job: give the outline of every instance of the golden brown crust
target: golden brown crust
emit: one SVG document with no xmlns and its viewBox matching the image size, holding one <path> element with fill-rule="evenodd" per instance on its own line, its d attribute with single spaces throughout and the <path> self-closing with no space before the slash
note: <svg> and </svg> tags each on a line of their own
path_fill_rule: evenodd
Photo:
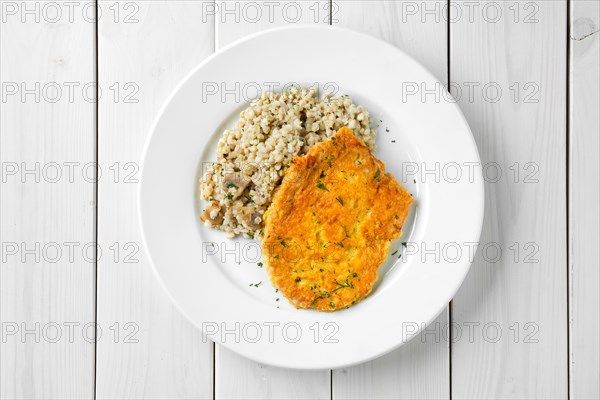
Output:
<svg viewBox="0 0 600 400">
<path fill-rule="evenodd" d="M 332 138 L 312 147 L 306 156 L 295 158 L 286 172 L 282 183 L 274 195 L 272 203 L 264 217 L 263 257 L 273 284 L 298 308 L 313 308 L 318 310 L 331 311 L 347 307 L 359 301 L 370 293 L 379 267 L 387 256 L 390 243 L 399 236 L 413 198 L 390 174 L 385 174 L 384 163 L 373 156 L 365 145 L 347 128 L 342 128 Z"/>
</svg>

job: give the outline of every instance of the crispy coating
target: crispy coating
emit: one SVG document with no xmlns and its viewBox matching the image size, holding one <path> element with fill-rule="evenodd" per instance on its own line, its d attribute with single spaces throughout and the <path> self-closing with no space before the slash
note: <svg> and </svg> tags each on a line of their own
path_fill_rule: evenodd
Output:
<svg viewBox="0 0 600 400">
<path fill-rule="evenodd" d="M 275 192 L 272 203 L 265 214 L 265 226 L 262 246 L 264 260 L 272 282 L 296 308 L 332 311 L 345 308 L 361 300 L 371 292 L 379 267 L 386 258 L 391 241 L 399 237 L 413 198 L 384 168 L 384 163 L 374 157 L 366 146 L 347 128 L 341 128 L 331 139 L 313 146 L 306 156 L 295 158 L 287 170 L 281 185 Z"/>
</svg>

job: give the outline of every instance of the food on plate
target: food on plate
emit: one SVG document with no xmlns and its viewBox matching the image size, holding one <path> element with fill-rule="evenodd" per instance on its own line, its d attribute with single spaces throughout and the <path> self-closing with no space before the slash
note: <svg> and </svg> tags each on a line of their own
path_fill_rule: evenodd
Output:
<svg viewBox="0 0 600 400">
<path fill-rule="evenodd" d="M 264 217 L 264 235 L 262 239 L 263 258 L 273 284 L 298 308 L 332 311 L 347 307 L 361 300 L 371 292 L 379 267 L 387 256 L 390 243 L 399 237 L 413 198 L 391 174 L 385 172 L 384 163 L 373 156 L 367 145 L 347 128 L 343 128 L 328 140 L 314 145 L 306 155 L 294 158 L 287 170 L 281 184 L 274 193 L 273 200 Z"/>
<path fill-rule="evenodd" d="M 208 166 L 200 183 L 200 197 L 209 203 L 200 217 L 206 226 L 223 230 L 231 237 L 241 234 L 251 238 L 260 237 L 265 212 L 271 202 L 272 192 L 280 182 L 288 165 L 294 157 L 306 154 L 312 146 L 331 136 L 343 126 L 352 128 L 355 135 L 363 141 L 369 149 L 374 150 L 375 130 L 371 128 L 371 117 L 366 109 L 353 103 L 348 96 L 332 96 L 328 94 L 318 97 L 316 88 L 301 89 L 293 88 L 281 93 L 264 93 L 240 114 L 240 118 L 232 129 L 225 130 L 218 144 L 215 163 Z"/>
</svg>

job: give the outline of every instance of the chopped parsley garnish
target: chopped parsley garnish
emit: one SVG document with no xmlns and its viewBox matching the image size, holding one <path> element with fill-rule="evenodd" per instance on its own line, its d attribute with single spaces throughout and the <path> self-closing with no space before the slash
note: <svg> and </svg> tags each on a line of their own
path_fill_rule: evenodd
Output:
<svg viewBox="0 0 600 400">
<path fill-rule="evenodd" d="M 337 200 L 343 207 L 344 203 L 343 200 L 340 195 L 339 197 L 338 195 Z"/>
<path fill-rule="evenodd" d="M 373 179 L 374 179 L 380 182 L 381 180 L 380 173 L 380 169 L 377 169 L 377 171 L 374 176 Z"/>
<path fill-rule="evenodd" d="M 392 256 L 396 254 L 397 252 L 398 254 L 398 250 L 395 251 L 391 254 Z"/>
<path fill-rule="evenodd" d="M 261 262 L 260 261 L 257 265 L 262 268 L 263 267 L 263 263 Z"/>
<path fill-rule="evenodd" d="M 259 282 L 254 284 L 251 283 L 249 286 L 251 287 L 253 286 L 257 288 L 262 284 L 262 281 Z"/>
<path fill-rule="evenodd" d="M 338 286 L 337 288 L 332 291 L 333 292 L 345 288 L 353 288 L 353 284 L 346 279 L 345 283 L 340 283 L 336 280 L 334 281 Z"/>
<path fill-rule="evenodd" d="M 326 173 L 325 175 L 324 171 L 322 171 L 319 177 L 320 179 L 321 177 L 321 179 L 326 177 Z"/>
<path fill-rule="evenodd" d="M 228 193 L 224 196 L 230 201 L 232 201 L 233 197 L 233 194 L 232 193 Z"/>
<path fill-rule="evenodd" d="M 405 249 L 407 246 L 407 242 L 402 242 L 402 245 Z"/>
<path fill-rule="evenodd" d="M 285 241 L 284 240 L 280 240 L 282 241 L 280 242 L 283 247 L 286 247 L 287 245 Z"/>
<path fill-rule="evenodd" d="M 327 191 L 330 191 L 327 188 L 322 182 L 318 181 L 317 183 L 317 187 L 320 189 Z"/>
<path fill-rule="evenodd" d="M 295 277 L 295 282 L 299 282 L 302 280 L 300 279 L 302 278 L 298 277 L 296 279 Z"/>
<path fill-rule="evenodd" d="M 237 189 L 238 188 L 234 183 L 230 182 L 226 184 L 226 188 L 233 188 Z"/>
<path fill-rule="evenodd" d="M 336 242 L 335 244 L 341 247 L 342 248 L 344 248 L 344 246 L 342 242 Z"/>
<path fill-rule="evenodd" d="M 312 301 L 311 306 L 315 304 L 317 300 L 330 297 L 331 296 L 329 292 L 325 291 L 324 291 Z"/>
</svg>

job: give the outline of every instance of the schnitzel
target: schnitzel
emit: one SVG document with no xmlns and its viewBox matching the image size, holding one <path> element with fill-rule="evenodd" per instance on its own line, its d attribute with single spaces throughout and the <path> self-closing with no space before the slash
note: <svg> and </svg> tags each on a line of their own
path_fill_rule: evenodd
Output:
<svg viewBox="0 0 600 400">
<path fill-rule="evenodd" d="M 373 156 L 368 147 L 347 128 L 342 128 L 329 139 L 314 145 L 305 156 L 294 158 L 285 173 L 282 183 L 275 191 L 272 203 L 264 215 L 263 258 L 273 285 L 297 308 L 333 311 L 353 305 L 369 294 L 377 277 L 379 267 L 387 256 L 390 243 L 399 237 L 413 198 L 391 174 L 385 172 L 384 163 Z"/>
</svg>

